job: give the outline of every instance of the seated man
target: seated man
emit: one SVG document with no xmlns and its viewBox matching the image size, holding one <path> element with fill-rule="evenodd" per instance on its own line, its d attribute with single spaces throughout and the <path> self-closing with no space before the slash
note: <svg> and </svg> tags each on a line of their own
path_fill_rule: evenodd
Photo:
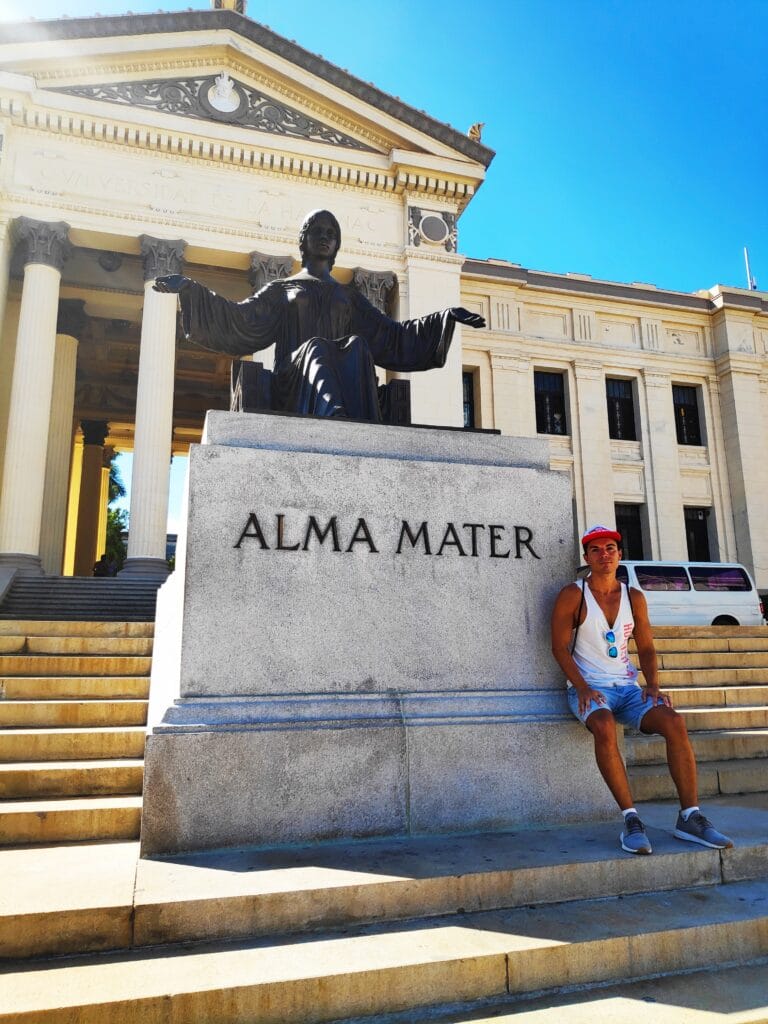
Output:
<svg viewBox="0 0 768 1024">
<path fill-rule="evenodd" d="M 673 834 L 680 839 L 719 849 L 732 847 L 732 841 L 715 829 L 698 807 L 696 764 L 683 717 L 672 709 L 670 698 L 659 690 L 656 654 L 644 594 L 618 581 L 616 572 L 621 556 L 621 534 L 602 526 L 593 526 L 582 538 L 583 553 L 591 574 L 583 581 L 566 585 L 556 599 L 551 622 L 553 654 L 568 679 L 568 700 L 572 711 L 593 735 L 597 765 L 624 816 L 624 827 L 620 837 L 622 849 L 630 853 L 649 854 L 653 851 L 643 824 L 633 804 L 627 773 L 617 743 L 616 722 L 665 737 L 669 770 L 679 795 L 681 807 Z M 634 635 L 645 685 L 642 689 L 637 682 L 638 671 L 628 657 L 628 641 Z"/>
</svg>

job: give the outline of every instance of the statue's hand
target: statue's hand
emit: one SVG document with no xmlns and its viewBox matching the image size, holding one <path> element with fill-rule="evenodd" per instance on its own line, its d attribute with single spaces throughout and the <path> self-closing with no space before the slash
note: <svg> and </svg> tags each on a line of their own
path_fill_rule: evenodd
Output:
<svg viewBox="0 0 768 1024">
<path fill-rule="evenodd" d="M 191 282 L 189 278 L 181 275 L 169 275 L 156 278 L 153 288 L 160 293 L 177 294 L 180 292 Z"/>
<path fill-rule="evenodd" d="M 453 307 L 448 310 L 449 315 L 456 321 L 476 329 L 483 328 L 486 326 L 486 321 L 481 315 L 470 311 L 462 307 Z"/>
</svg>

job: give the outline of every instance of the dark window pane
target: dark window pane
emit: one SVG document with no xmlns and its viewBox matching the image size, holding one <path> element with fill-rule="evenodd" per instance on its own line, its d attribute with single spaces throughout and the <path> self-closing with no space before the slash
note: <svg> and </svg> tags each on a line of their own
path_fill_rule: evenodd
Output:
<svg viewBox="0 0 768 1024">
<path fill-rule="evenodd" d="M 701 439 L 697 395 L 697 388 L 688 386 L 673 385 L 673 398 L 678 444 L 685 445 L 701 445 Z"/>
<path fill-rule="evenodd" d="M 644 556 L 641 514 L 641 506 L 634 504 L 615 504 L 615 512 L 616 528 L 622 534 L 623 544 L 623 558 L 630 560 L 642 560 Z"/>
<path fill-rule="evenodd" d="M 744 570 L 737 567 L 718 568 L 700 567 L 693 566 L 689 569 L 695 591 L 723 592 L 752 591 L 752 586 L 748 577 Z"/>
<path fill-rule="evenodd" d="M 617 569 L 616 573 L 616 577 L 619 581 L 624 583 L 628 583 L 628 571 L 626 567 L 620 563 Z"/>
<path fill-rule="evenodd" d="M 536 415 L 537 432 L 545 434 L 567 435 L 567 426 L 565 410 L 565 398 L 564 379 L 562 374 L 552 372 L 534 371 L 534 378 Z"/>
<path fill-rule="evenodd" d="M 691 591 L 691 586 L 685 568 L 681 566 L 652 566 L 646 567 L 636 566 L 636 573 L 638 582 L 643 590 L 650 591 Z"/>
<path fill-rule="evenodd" d="M 613 439 L 636 441 L 633 394 L 631 381 L 606 378 L 606 392 L 609 428 L 609 436 Z"/>
<path fill-rule="evenodd" d="M 474 394 L 474 373 L 471 371 L 464 371 L 462 375 L 464 427 L 474 429 L 476 425 L 475 415 Z"/>
<path fill-rule="evenodd" d="M 688 555 L 690 561 L 711 561 L 708 528 L 707 521 L 711 511 L 707 508 L 701 508 L 685 507 L 684 513 Z"/>
</svg>

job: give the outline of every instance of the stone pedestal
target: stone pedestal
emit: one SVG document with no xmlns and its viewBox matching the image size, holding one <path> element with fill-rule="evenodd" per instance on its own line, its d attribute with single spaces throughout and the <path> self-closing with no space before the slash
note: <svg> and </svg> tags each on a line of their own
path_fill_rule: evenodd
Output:
<svg viewBox="0 0 768 1024">
<path fill-rule="evenodd" d="M 570 821 L 611 812 L 611 800 L 594 766 L 590 738 L 567 711 L 564 683 L 550 653 L 549 616 L 553 597 L 573 572 L 569 479 L 548 469 L 547 441 L 276 416 L 208 413 L 203 443 L 190 450 L 186 534 L 179 537 L 176 571 L 159 593 L 146 763 L 142 850 L 145 855 L 224 845 L 279 843 L 341 837 L 501 829 L 537 822 Z"/>
</svg>

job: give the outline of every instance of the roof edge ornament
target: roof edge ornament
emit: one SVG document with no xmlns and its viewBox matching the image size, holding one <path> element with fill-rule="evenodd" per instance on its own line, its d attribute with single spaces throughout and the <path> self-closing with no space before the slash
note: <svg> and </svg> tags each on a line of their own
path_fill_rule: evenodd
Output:
<svg viewBox="0 0 768 1024">
<path fill-rule="evenodd" d="M 211 8 L 215 10 L 230 10 L 242 15 L 246 15 L 246 0 L 211 0 Z"/>
</svg>

